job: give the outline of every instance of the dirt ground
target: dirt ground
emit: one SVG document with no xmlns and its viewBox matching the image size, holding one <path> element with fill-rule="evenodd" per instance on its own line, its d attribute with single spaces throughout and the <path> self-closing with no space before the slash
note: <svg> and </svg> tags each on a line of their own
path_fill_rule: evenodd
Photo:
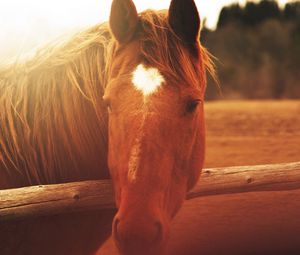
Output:
<svg viewBox="0 0 300 255">
<path fill-rule="evenodd" d="M 205 197 L 187 201 L 173 223 L 169 245 L 169 255 L 280 255 L 300 255 L 300 190 L 295 191 L 275 192 L 262 192 Z M 300 101 L 220 101 L 206 103 L 207 148 L 206 153 L 206 167 L 230 166 L 264 164 L 300 161 Z M 99 251 L 98 255 L 114 255 L 118 253 L 110 239 Z"/>
<path fill-rule="evenodd" d="M 223 101 L 219 102 L 206 103 L 207 144 L 206 163 L 206 167 L 246 165 L 300 161 L 300 101 L 253 101 L 249 102 L 237 101 Z"/>
</svg>

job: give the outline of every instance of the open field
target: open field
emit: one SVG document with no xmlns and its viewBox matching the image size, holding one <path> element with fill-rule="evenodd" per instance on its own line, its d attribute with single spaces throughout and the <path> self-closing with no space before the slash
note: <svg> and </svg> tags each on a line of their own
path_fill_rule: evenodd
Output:
<svg viewBox="0 0 300 255">
<path fill-rule="evenodd" d="M 191 201 L 187 201 L 172 225 L 170 244 L 170 255 L 177 255 L 286 255 L 295 255 L 300 254 L 300 189 L 299 191 L 269 192 L 214 196 L 195 199 Z M 206 167 L 264 164 L 300 161 L 300 101 L 220 101 L 206 103 L 207 146 L 206 159 Z M 114 246 L 110 240 L 98 253 L 102 255 L 112 255 L 116 254 Z"/>
<path fill-rule="evenodd" d="M 300 161 L 300 101 L 254 101 L 250 102 L 236 101 L 223 101 L 221 102 L 206 103 L 207 142 L 206 167 L 245 165 Z"/>
</svg>

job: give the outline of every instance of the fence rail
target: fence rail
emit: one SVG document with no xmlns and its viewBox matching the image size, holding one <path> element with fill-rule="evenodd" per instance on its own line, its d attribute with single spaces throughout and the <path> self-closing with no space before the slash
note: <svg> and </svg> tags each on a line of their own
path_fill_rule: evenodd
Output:
<svg viewBox="0 0 300 255">
<path fill-rule="evenodd" d="M 31 217 L 35 217 L 82 211 L 111 209 L 115 208 L 114 198 L 112 185 L 110 180 L 101 180 L 97 181 L 88 181 L 72 183 L 49 185 L 43 185 L 5 190 L 0 190 L 0 222 L 3 221 L 21 219 Z M 204 169 L 201 177 L 194 189 L 187 194 L 187 199 L 191 199 L 203 196 L 238 193 L 257 191 L 274 191 L 300 189 L 300 162 L 290 163 L 267 165 L 232 167 Z"/>
</svg>

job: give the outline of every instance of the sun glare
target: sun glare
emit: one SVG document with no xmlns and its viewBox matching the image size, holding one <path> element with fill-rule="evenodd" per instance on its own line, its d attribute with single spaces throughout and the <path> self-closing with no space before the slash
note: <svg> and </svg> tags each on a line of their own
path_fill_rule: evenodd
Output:
<svg viewBox="0 0 300 255">
<path fill-rule="evenodd" d="M 42 1 L 38 0 L 0 0 L 0 59 L 9 58 L 19 54 L 24 53 L 38 46 L 41 46 L 67 33 L 83 28 L 89 27 L 108 20 L 112 0 L 46 0 Z M 209 1 L 195 0 L 202 20 L 206 19 L 206 27 L 214 28 L 218 18 L 219 12 L 223 6 L 238 1 L 232 0 L 211 0 Z M 171 0 L 133 0 L 137 8 L 138 12 L 148 9 L 168 9 Z M 277 1 L 282 5 L 288 0 Z M 245 4 L 246 0 L 239 0 L 240 4 Z"/>
</svg>

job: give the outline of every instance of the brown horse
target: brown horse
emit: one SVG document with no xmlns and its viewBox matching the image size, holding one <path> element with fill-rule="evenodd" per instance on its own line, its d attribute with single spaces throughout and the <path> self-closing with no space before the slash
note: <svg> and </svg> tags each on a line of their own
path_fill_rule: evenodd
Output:
<svg viewBox="0 0 300 255">
<path fill-rule="evenodd" d="M 206 70 L 214 71 L 209 56 L 199 42 L 200 19 L 193 0 L 172 0 L 169 12 L 146 11 L 138 15 L 132 0 L 113 0 L 109 25 L 103 24 L 78 34 L 71 40 L 57 47 L 48 47 L 38 52 L 32 60 L 3 67 L 0 73 L 0 188 L 5 189 L 33 185 L 109 178 L 109 171 L 113 180 L 118 210 L 113 222 L 113 235 L 120 252 L 127 255 L 144 254 L 163 254 L 170 222 L 182 205 L 187 191 L 194 186 L 202 169 L 204 154 L 204 128 L 203 101 L 206 83 Z M 93 254 L 111 233 L 111 223 L 116 211 L 90 212 L 36 219 L 11 223 L 0 223 L 0 255 L 17 254 L 51 254 L 60 255 Z"/>
</svg>

